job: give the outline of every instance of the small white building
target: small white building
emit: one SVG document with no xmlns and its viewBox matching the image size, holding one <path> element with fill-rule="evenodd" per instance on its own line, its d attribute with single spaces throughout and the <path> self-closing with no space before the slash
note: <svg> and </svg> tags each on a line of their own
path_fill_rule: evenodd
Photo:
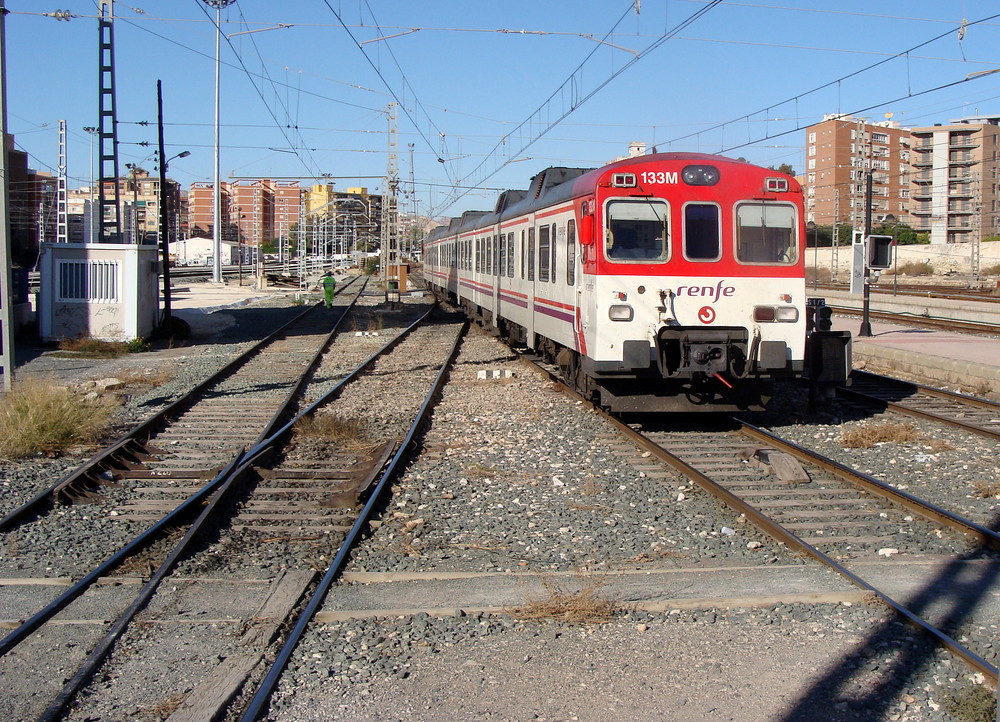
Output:
<svg viewBox="0 0 1000 722">
<path fill-rule="evenodd" d="M 61 243 L 45 243 L 41 245 L 38 264 L 41 282 L 37 314 L 40 336 L 45 341 L 85 337 L 110 341 L 128 341 L 149 336 L 159 323 L 159 258 L 156 245 Z"/>
<path fill-rule="evenodd" d="M 212 265 L 214 258 L 214 240 L 210 237 L 193 236 L 188 238 L 170 242 L 170 254 L 176 266 L 205 265 Z M 222 250 L 221 265 L 232 265 L 238 263 L 239 253 L 239 244 L 233 241 L 221 240 L 221 246 Z"/>
</svg>

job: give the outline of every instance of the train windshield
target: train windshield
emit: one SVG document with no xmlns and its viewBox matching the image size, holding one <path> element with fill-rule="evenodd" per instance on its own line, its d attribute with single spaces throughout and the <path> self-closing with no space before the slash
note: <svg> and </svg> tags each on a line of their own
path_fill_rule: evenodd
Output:
<svg viewBox="0 0 1000 722">
<path fill-rule="evenodd" d="M 736 250 L 737 260 L 742 263 L 788 265 L 797 262 L 797 242 L 795 230 L 796 217 L 794 207 L 787 205 L 760 203 L 744 203 L 737 206 Z"/>
<path fill-rule="evenodd" d="M 647 262 L 667 260 L 669 208 L 663 201 L 643 199 L 641 200 L 618 200 L 609 202 L 607 208 L 606 252 L 608 259 L 619 262 Z"/>
</svg>

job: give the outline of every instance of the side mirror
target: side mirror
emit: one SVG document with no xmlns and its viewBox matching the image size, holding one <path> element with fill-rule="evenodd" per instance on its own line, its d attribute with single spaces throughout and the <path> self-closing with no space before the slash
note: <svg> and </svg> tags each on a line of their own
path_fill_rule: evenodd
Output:
<svg viewBox="0 0 1000 722">
<path fill-rule="evenodd" d="M 594 244 L 594 219 L 593 215 L 583 215 L 580 220 L 579 231 L 579 241 L 582 246 L 589 246 Z"/>
</svg>

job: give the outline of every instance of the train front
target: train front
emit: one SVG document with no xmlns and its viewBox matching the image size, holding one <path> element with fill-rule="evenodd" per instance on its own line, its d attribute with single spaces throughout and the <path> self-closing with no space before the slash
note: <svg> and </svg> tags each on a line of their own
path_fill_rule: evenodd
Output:
<svg viewBox="0 0 1000 722">
<path fill-rule="evenodd" d="M 597 387 L 603 405 L 617 411 L 741 410 L 760 407 L 768 400 L 771 380 L 803 373 L 806 330 L 802 190 L 791 176 L 725 158 L 698 154 L 662 154 L 642 156 L 608 166 L 590 198 L 580 203 L 585 286 L 581 296 L 581 326 L 588 343 L 582 369 Z"/>
</svg>

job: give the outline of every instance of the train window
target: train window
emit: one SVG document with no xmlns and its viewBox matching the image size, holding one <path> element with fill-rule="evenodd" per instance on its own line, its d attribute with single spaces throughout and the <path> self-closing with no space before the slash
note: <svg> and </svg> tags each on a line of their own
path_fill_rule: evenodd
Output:
<svg viewBox="0 0 1000 722">
<path fill-rule="evenodd" d="M 575 285 L 576 242 L 575 233 L 575 220 L 570 219 L 567 224 L 566 244 L 567 256 L 566 283 L 571 286 Z"/>
<path fill-rule="evenodd" d="M 610 260 L 618 262 L 642 262 L 663 261 L 668 258 L 668 205 L 662 200 L 615 200 L 608 203 L 606 214 L 607 222 L 605 237 L 605 253 Z"/>
<path fill-rule="evenodd" d="M 539 263 L 538 261 L 538 280 L 545 282 L 549 281 L 550 258 L 550 226 L 544 225 L 539 228 L 538 233 Z"/>
<path fill-rule="evenodd" d="M 736 247 L 736 255 L 739 262 L 753 264 L 776 264 L 787 265 L 797 262 L 797 242 L 795 230 L 796 219 L 795 208 L 790 205 L 765 203 L 744 203 L 737 206 Z"/>
<path fill-rule="evenodd" d="M 525 241 L 525 232 L 523 229 L 520 234 L 520 255 L 521 265 L 520 267 L 521 271 L 520 275 L 522 280 L 525 278 L 527 265 L 527 261 L 526 257 L 527 249 Z"/>
<path fill-rule="evenodd" d="M 527 256 L 527 280 L 534 281 L 535 261 L 535 230 L 533 226 L 527 230 L 528 235 Z"/>
<path fill-rule="evenodd" d="M 689 260 L 696 261 L 716 261 L 721 257 L 720 210 L 716 204 L 691 203 L 684 206 L 684 257 Z"/>
<path fill-rule="evenodd" d="M 507 248 L 507 277 L 514 278 L 514 269 L 515 265 L 514 260 L 514 233 L 510 232 L 508 235 Z"/>
<path fill-rule="evenodd" d="M 556 283 L 557 279 L 557 229 L 555 224 L 551 224 L 551 246 L 550 251 L 551 255 L 550 272 L 550 279 L 552 283 Z"/>
</svg>

